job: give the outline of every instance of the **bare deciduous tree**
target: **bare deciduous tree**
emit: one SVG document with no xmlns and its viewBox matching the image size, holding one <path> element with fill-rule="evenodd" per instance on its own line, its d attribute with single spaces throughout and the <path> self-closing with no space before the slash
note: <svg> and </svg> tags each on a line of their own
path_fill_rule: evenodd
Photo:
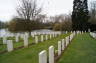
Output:
<svg viewBox="0 0 96 63">
<path fill-rule="evenodd" d="M 20 5 L 16 8 L 18 9 L 16 9 L 19 17 L 29 21 L 31 20 L 35 20 L 37 16 L 41 13 L 42 8 L 41 7 L 39 8 L 36 0 L 20 0 Z"/>
</svg>

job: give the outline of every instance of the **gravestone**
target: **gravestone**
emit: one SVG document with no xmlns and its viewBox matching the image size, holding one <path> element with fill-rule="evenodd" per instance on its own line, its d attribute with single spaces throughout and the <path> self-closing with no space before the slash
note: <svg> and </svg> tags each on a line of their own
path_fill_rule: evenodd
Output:
<svg viewBox="0 0 96 63">
<path fill-rule="evenodd" d="M 61 55 L 61 41 L 58 41 L 58 56 Z"/>
<path fill-rule="evenodd" d="M 16 42 L 19 42 L 19 34 L 18 34 L 14 37 L 16 38 Z"/>
<path fill-rule="evenodd" d="M 12 40 L 7 40 L 7 48 L 8 52 L 14 51 L 13 50 L 13 44 Z"/>
<path fill-rule="evenodd" d="M 46 40 L 48 40 L 48 35 L 46 33 Z"/>
<path fill-rule="evenodd" d="M 69 36 L 68 36 L 64 39 L 66 39 L 66 48 L 68 46 L 69 42 Z"/>
<path fill-rule="evenodd" d="M 7 38 L 4 34 L 3 39 L 3 44 L 6 44 L 7 40 Z"/>
<path fill-rule="evenodd" d="M 50 46 L 49 49 L 49 63 L 54 63 L 54 46 Z"/>
<path fill-rule="evenodd" d="M 28 47 L 28 36 L 24 35 L 24 47 Z"/>
<path fill-rule="evenodd" d="M 88 32 L 91 32 L 90 28 L 89 30 L 88 28 Z"/>
<path fill-rule="evenodd" d="M 69 31 L 66 31 L 66 35 L 68 32 Z"/>
<path fill-rule="evenodd" d="M 42 34 L 41 36 L 41 42 L 45 41 L 44 40 L 44 38 Z"/>
<path fill-rule="evenodd" d="M 39 54 L 39 63 L 47 63 L 47 53 L 45 49 L 43 52 L 42 50 Z"/>
<path fill-rule="evenodd" d="M 50 38 L 51 40 L 52 36 L 50 33 Z"/>
<path fill-rule="evenodd" d="M 37 45 L 38 41 L 39 43 L 38 36 L 35 36 L 35 42 Z"/>
<path fill-rule="evenodd" d="M 63 38 L 62 40 L 62 50 L 66 49 L 65 48 L 65 46 L 64 42 L 65 42 Z"/>
</svg>

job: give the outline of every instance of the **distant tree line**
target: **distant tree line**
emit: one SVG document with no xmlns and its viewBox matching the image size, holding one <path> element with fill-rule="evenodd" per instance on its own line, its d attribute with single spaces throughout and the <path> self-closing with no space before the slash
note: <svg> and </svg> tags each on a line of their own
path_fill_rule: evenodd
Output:
<svg viewBox="0 0 96 63">
<path fill-rule="evenodd" d="M 52 18 L 51 16 L 52 21 L 51 19 L 52 23 L 53 21 L 52 29 L 56 31 L 71 31 L 72 30 L 72 26 L 71 15 L 69 14 L 70 15 L 65 15 L 61 14 L 63 15 L 59 15 Z"/>
<path fill-rule="evenodd" d="M 31 32 L 32 30 L 41 29 L 49 29 L 59 31 L 68 30 L 68 31 L 72 29 L 71 14 L 70 16 L 68 15 L 60 15 L 51 17 L 47 17 L 47 16 L 42 14 L 42 7 L 39 6 L 39 8 L 37 3 L 36 0 L 20 0 L 20 4 L 17 8 L 16 10 L 18 15 L 19 16 L 14 17 L 8 24 L 8 29 L 13 32 L 19 32 L 26 31 Z M 46 20 L 47 19 L 49 20 Z"/>
<path fill-rule="evenodd" d="M 42 29 L 49 29 L 57 31 L 65 31 L 78 30 L 85 31 L 86 29 L 86 32 L 89 28 L 94 31 L 95 29 L 96 31 L 96 2 L 93 1 L 91 4 L 90 10 L 88 10 L 88 3 L 87 5 L 88 1 L 86 0 L 74 0 L 73 5 L 74 3 L 73 7 L 73 11 L 72 14 L 67 15 L 63 14 L 54 16 L 51 16 L 49 17 L 43 14 L 42 13 L 42 7 L 39 6 L 39 8 L 37 3 L 36 0 L 20 0 L 20 4 L 21 3 L 17 8 L 18 9 L 16 9 L 18 16 L 12 19 L 8 24 L 8 28 L 10 31 L 17 32 L 27 31 L 30 32 L 33 30 Z"/>
<path fill-rule="evenodd" d="M 32 20 L 33 21 L 27 21 L 23 19 L 19 18 L 15 18 L 11 20 L 8 25 L 9 26 L 8 29 L 13 32 L 20 32 L 24 31 L 22 32 L 27 31 L 27 32 L 38 29 L 43 29 L 44 27 L 44 23 L 41 22 L 37 19 L 36 21 Z"/>
</svg>

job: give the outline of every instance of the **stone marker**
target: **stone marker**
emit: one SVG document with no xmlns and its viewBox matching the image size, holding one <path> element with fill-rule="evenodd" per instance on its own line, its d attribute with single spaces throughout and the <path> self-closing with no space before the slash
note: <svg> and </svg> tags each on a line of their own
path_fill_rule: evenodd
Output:
<svg viewBox="0 0 96 63">
<path fill-rule="evenodd" d="M 41 35 L 41 42 L 45 41 L 44 40 L 43 35 Z"/>
<path fill-rule="evenodd" d="M 13 50 L 13 44 L 12 40 L 7 40 L 7 48 L 8 52 L 14 51 Z"/>
<path fill-rule="evenodd" d="M 50 38 L 51 40 L 52 36 L 50 33 Z"/>
<path fill-rule="evenodd" d="M 66 35 L 68 32 L 69 31 L 66 31 Z"/>
<path fill-rule="evenodd" d="M 32 34 L 33 39 L 35 36 L 35 34 Z"/>
<path fill-rule="evenodd" d="M 48 35 L 46 35 L 46 40 L 48 40 Z"/>
<path fill-rule="evenodd" d="M 68 46 L 69 42 L 69 37 L 66 37 L 66 48 Z"/>
<path fill-rule="evenodd" d="M 20 34 L 20 38 L 24 39 L 24 34 Z"/>
<path fill-rule="evenodd" d="M 39 43 L 38 36 L 35 36 L 35 42 L 37 45 L 38 41 Z"/>
<path fill-rule="evenodd" d="M 39 63 L 47 63 L 47 53 L 45 49 L 43 52 L 42 50 L 39 54 Z"/>
<path fill-rule="evenodd" d="M 71 42 L 73 38 L 73 34 L 71 34 L 70 37 L 70 42 Z"/>
<path fill-rule="evenodd" d="M 55 35 L 55 34 L 53 33 L 52 35 L 54 39 Z"/>
<path fill-rule="evenodd" d="M 61 41 L 58 41 L 58 56 L 61 55 Z"/>
<path fill-rule="evenodd" d="M 90 28 L 89 30 L 88 28 L 88 32 L 91 32 Z"/>
<path fill-rule="evenodd" d="M 6 44 L 7 40 L 7 37 L 5 36 L 3 36 L 3 44 Z"/>
<path fill-rule="evenodd" d="M 50 46 L 49 49 L 49 63 L 54 63 L 54 46 Z"/>
<path fill-rule="evenodd" d="M 24 47 L 28 47 L 28 36 L 24 35 Z"/>
<path fill-rule="evenodd" d="M 62 50 L 66 49 L 65 48 L 64 39 L 62 39 Z"/>
<path fill-rule="evenodd" d="M 14 37 L 16 38 L 16 42 L 19 42 L 19 35 L 18 34 Z"/>
</svg>

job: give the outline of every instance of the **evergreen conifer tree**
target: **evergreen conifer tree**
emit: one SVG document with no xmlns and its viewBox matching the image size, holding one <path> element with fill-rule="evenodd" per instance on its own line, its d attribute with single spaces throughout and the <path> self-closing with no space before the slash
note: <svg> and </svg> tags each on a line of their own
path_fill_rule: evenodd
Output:
<svg viewBox="0 0 96 63">
<path fill-rule="evenodd" d="M 83 30 L 84 31 L 88 29 L 88 22 L 89 16 L 88 15 L 89 11 L 88 13 L 88 7 L 87 0 L 74 0 L 73 5 L 72 19 L 72 26 L 73 30 Z"/>
</svg>

